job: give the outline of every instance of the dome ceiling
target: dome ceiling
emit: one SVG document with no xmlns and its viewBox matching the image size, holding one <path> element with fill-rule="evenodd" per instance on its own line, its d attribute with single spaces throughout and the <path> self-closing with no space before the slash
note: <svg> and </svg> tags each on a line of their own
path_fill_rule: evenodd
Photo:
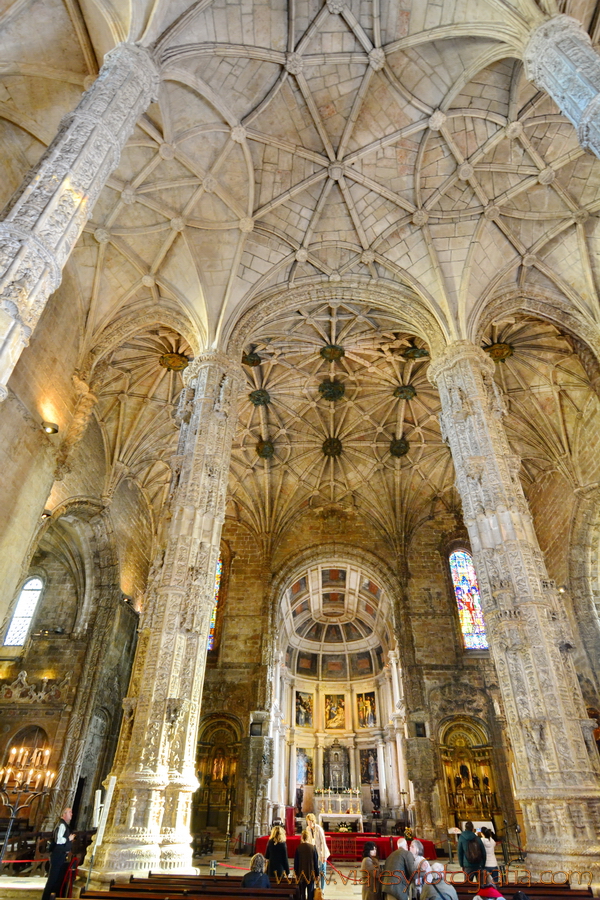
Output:
<svg viewBox="0 0 600 900">
<path fill-rule="evenodd" d="M 389 601 L 381 587 L 366 573 L 358 567 L 347 564 L 316 566 L 301 574 L 285 592 L 279 611 L 281 640 L 288 645 L 286 664 L 301 676 L 329 680 L 366 677 L 375 674 L 381 670 L 385 653 L 394 643 L 390 636 L 391 611 Z"/>
</svg>

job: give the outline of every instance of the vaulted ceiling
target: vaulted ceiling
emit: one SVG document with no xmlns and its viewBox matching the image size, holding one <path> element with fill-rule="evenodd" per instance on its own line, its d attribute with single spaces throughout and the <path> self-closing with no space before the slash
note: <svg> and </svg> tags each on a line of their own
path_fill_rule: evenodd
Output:
<svg viewBox="0 0 600 900">
<path fill-rule="evenodd" d="M 153 44 L 163 72 L 159 100 L 140 120 L 69 263 L 69 299 L 81 312 L 80 370 L 102 357 L 98 413 L 109 460 L 107 495 L 124 476 L 136 479 L 158 514 L 165 496 L 169 457 L 176 433 L 170 413 L 177 398 L 179 377 L 158 364 L 167 349 L 190 356 L 209 346 L 224 347 L 243 315 L 267 295 L 272 302 L 244 348 L 260 357 L 260 366 L 248 365 L 232 465 L 231 500 L 256 533 L 281 533 L 307 506 L 352 505 L 390 537 L 408 533 L 439 503 L 456 509 L 451 463 L 437 426 L 437 395 L 426 379 L 427 357 L 405 358 L 406 348 L 431 346 L 429 333 L 416 338 L 405 322 L 418 302 L 447 341 L 483 333 L 483 344 L 506 340 L 515 352 L 497 365 L 497 375 L 509 398 L 509 432 L 527 480 L 555 465 L 576 485 L 596 478 L 573 458 L 584 451 L 579 430 L 595 401 L 572 345 L 553 328 L 527 319 L 485 315 L 498 298 L 525 296 L 556 299 L 594 327 L 598 320 L 600 161 L 581 150 L 574 130 L 549 99 L 526 81 L 519 58 L 530 30 L 548 12 L 567 11 L 595 29 L 594 4 L 496 0 L 399 2 L 395 0 L 256 0 L 251 4 L 162 0 L 6 0 L 0 6 L 0 150 L 5 166 L 4 199 L 54 135 L 62 114 L 73 108 L 105 51 L 124 38 Z M 330 299 L 288 302 L 295 289 L 326 288 Z M 318 387 L 325 381 L 344 383 L 344 397 L 329 399 Z M 320 353 L 327 343 L 344 346 L 344 357 L 329 361 Z M 392 454 L 391 441 L 407 440 L 407 452 Z M 269 401 L 255 403 L 249 394 L 266 390 Z M 415 396 L 395 392 L 410 385 Z"/>
</svg>

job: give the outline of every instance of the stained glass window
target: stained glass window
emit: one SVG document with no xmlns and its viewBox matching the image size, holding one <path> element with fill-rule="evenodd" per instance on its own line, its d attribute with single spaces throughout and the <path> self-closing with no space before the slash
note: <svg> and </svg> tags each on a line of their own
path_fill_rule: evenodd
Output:
<svg viewBox="0 0 600 900">
<path fill-rule="evenodd" d="M 26 581 L 21 590 L 14 613 L 4 639 L 4 646 L 22 646 L 25 642 L 38 601 L 43 588 L 43 580 L 37 576 Z"/>
<path fill-rule="evenodd" d="M 217 611 L 222 573 L 222 559 L 219 555 L 216 568 L 213 595 L 213 607 L 210 620 L 208 637 L 207 650 L 209 651 L 214 648 Z"/>
<path fill-rule="evenodd" d="M 465 649 L 482 650 L 489 647 L 483 614 L 481 606 L 480 595 L 477 579 L 471 555 L 463 549 L 452 553 L 449 558 L 450 567 L 458 610 L 463 641 Z"/>
</svg>

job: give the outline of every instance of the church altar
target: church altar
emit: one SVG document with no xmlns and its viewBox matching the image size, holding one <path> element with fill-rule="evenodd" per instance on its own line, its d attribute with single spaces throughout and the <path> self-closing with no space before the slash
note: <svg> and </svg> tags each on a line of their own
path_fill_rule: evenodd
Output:
<svg viewBox="0 0 600 900">
<path fill-rule="evenodd" d="M 389 836 L 380 837 L 375 834 L 363 833 L 351 833 L 343 834 L 325 832 L 326 842 L 331 854 L 331 858 L 337 860 L 348 860 L 357 861 L 362 859 L 364 844 L 369 840 L 377 845 L 377 855 L 380 860 L 386 859 L 395 847 L 396 839 Z M 300 835 L 287 836 L 287 849 L 288 857 L 293 860 L 297 848 L 301 840 Z M 268 835 L 257 838 L 255 846 L 255 852 L 264 854 L 269 839 Z"/>
<path fill-rule="evenodd" d="M 315 792 L 313 800 L 314 806 L 314 812 L 320 817 L 347 815 L 351 816 L 355 818 L 362 817 L 362 809 L 361 790 L 360 792 L 360 788 L 338 792 L 330 788 L 322 793 Z"/>
<path fill-rule="evenodd" d="M 322 825 L 324 820 L 328 822 L 335 821 L 342 823 L 347 822 L 354 821 L 358 822 L 359 826 L 358 831 L 363 833 L 363 818 L 361 813 L 337 813 L 319 812 L 319 824 Z"/>
</svg>

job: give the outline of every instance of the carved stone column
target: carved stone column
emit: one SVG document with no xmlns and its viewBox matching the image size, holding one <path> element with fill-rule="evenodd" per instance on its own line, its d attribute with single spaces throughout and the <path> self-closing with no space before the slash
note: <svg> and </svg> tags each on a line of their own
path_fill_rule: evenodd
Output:
<svg viewBox="0 0 600 900">
<path fill-rule="evenodd" d="M 578 869 L 600 852 L 600 762 L 572 661 L 573 642 L 557 591 L 548 576 L 519 477 L 520 460 L 512 455 L 502 423 L 503 402 L 493 378 L 494 364 L 481 349 L 464 340 L 453 345 L 430 366 L 430 376 L 440 389 L 442 434 L 450 446 L 456 472 L 456 480 L 475 561 L 490 644 L 506 712 L 508 732 L 515 761 L 514 790 L 522 808 L 527 832 L 528 869 Z"/>
<path fill-rule="evenodd" d="M 524 54 L 525 73 L 528 79 L 551 96 L 561 111 L 576 128 L 581 145 L 600 157 L 600 57 L 592 46 L 591 38 L 578 20 L 566 15 L 558 15 L 546 21 L 533 30 Z"/>
<path fill-rule="evenodd" d="M 77 108 L 63 119 L 58 134 L 10 202 L 0 224 L 0 401 L 7 396 L 6 384 L 50 296 L 60 284 L 63 268 L 81 233 L 108 178 L 118 165 L 121 153 L 139 118 L 156 96 L 159 81 L 158 70 L 149 50 L 135 44 L 123 43 L 108 53 L 98 78 L 83 96 Z"/>
<path fill-rule="evenodd" d="M 295 806 L 296 794 L 296 755 L 295 732 L 293 728 L 290 728 L 288 738 L 289 753 L 288 758 L 288 806 Z"/>
<path fill-rule="evenodd" d="M 224 516 L 230 452 L 235 422 L 235 407 L 241 373 L 227 358 L 212 352 L 196 359 L 187 371 L 179 409 L 182 425 L 171 496 L 171 524 L 163 560 L 153 567 L 142 629 L 114 769 L 118 779 L 106 836 L 95 863 L 100 881 L 146 870 L 182 871 L 191 869 L 189 819 L 191 796 L 198 786 L 195 771 L 196 738 L 205 668 L 207 642 L 222 523 Z"/>
<path fill-rule="evenodd" d="M 388 801 L 386 777 L 387 776 L 385 754 L 385 743 L 383 739 L 379 738 L 377 744 L 377 756 L 378 764 L 379 786 L 381 807 L 384 808 L 388 806 Z"/>
</svg>

